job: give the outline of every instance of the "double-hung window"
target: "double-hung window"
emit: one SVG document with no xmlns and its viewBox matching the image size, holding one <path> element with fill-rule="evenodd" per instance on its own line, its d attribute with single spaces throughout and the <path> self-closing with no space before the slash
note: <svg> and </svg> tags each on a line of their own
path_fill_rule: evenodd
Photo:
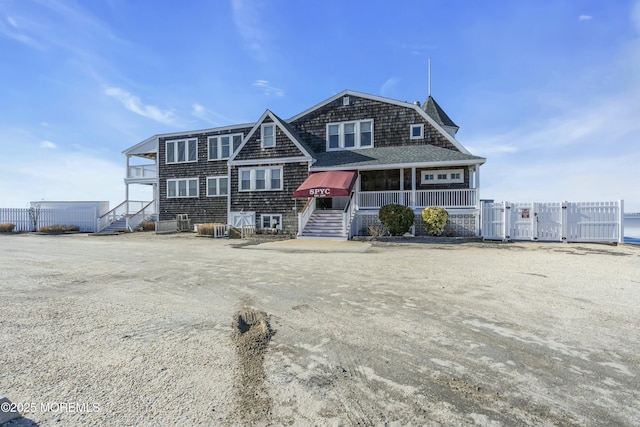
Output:
<svg viewBox="0 0 640 427">
<path fill-rule="evenodd" d="M 207 196 L 211 197 L 218 196 L 225 196 L 229 194 L 228 189 L 228 176 L 219 176 L 217 177 L 207 177 Z"/>
<path fill-rule="evenodd" d="M 372 148 L 374 143 L 373 138 L 373 119 L 366 120 L 335 123 L 329 123 L 327 126 L 327 151 L 346 149 Z"/>
<path fill-rule="evenodd" d="M 197 162 L 197 138 L 190 139 L 166 141 L 166 163 L 174 163 Z"/>
<path fill-rule="evenodd" d="M 281 225 L 282 223 L 282 214 L 260 214 L 261 219 L 260 223 L 262 229 L 270 229 L 268 228 L 282 229 Z"/>
<path fill-rule="evenodd" d="M 239 191 L 279 191 L 283 189 L 282 174 L 282 166 L 277 166 L 273 167 L 245 168 L 239 168 Z"/>
<path fill-rule="evenodd" d="M 208 160 L 215 160 L 228 159 L 233 151 L 239 146 L 243 136 L 242 134 L 235 134 L 231 135 L 220 135 L 208 137 Z"/>
<path fill-rule="evenodd" d="M 261 144 L 262 148 L 270 148 L 275 147 L 276 143 L 275 136 L 275 123 L 267 123 L 261 125 Z"/>
<path fill-rule="evenodd" d="M 198 191 L 198 178 L 186 178 L 182 179 L 167 179 L 167 198 L 196 198 L 199 196 Z"/>
</svg>

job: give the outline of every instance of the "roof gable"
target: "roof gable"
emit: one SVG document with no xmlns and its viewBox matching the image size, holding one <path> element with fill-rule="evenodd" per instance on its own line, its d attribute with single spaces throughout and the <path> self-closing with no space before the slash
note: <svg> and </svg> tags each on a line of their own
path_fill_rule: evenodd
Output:
<svg viewBox="0 0 640 427">
<path fill-rule="evenodd" d="M 463 153 L 470 154 L 468 150 L 461 144 L 446 130 L 444 126 L 452 126 L 439 123 L 422 109 L 417 105 L 410 103 L 374 95 L 349 90 L 345 90 L 288 119 L 287 122 L 290 123 L 300 119 L 333 102 L 344 96 L 353 96 L 383 103 L 385 103 L 413 110 L 419 114 L 450 142 L 454 146 Z M 453 127 L 458 127 L 448 117 L 440 107 L 440 110 L 445 117 L 446 117 Z"/>
<path fill-rule="evenodd" d="M 285 157 L 300 157 L 309 161 L 313 159 L 313 152 L 289 125 L 272 112 L 267 109 L 245 137 L 238 148 L 229 159 L 230 165 L 235 161 L 247 160 L 248 157 L 264 159 L 265 155 L 248 154 L 246 150 L 251 150 L 255 151 L 259 142 L 260 131 L 262 124 L 272 122 L 292 144 L 298 150 L 294 150 L 295 154 L 290 153 L 287 155 L 282 154 L 282 148 L 277 142 L 275 147 L 266 149 L 270 151 L 268 157 L 274 159 Z"/>
</svg>

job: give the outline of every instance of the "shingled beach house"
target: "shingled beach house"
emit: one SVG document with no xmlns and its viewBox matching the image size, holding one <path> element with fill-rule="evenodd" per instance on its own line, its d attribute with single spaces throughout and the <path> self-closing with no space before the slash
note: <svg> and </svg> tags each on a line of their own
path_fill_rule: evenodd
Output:
<svg viewBox="0 0 640 427">
<path fill-rule="evenodd" d="M 286 120 L 267 109 L 256 122 L 194 131 L 155 135 L 125 150 L 127 165 L 126 185 L 128 198 L 130 185 L 149 185 L 153 187 L 154 200 L 147 204 L 127 200 L 120 206 L 139 217 L 152 213 L 158 220 L 173 220 L 179 215 L 187 215 L 192 224 L 219 223 L 235 226 L 250 225 L 259 232 L 268 230 L 303 237 L 346 239 L 367 233 L 368 227 L 377 223 L 378 210 L 386 204 L 397 203 L 412 207 L 416 215 L 415 234 L 422 234 L 419 216 L 424 207 L 442 206 L 451 214 L 449 228 L 456 236 L 477 236 L 479 232 L 479 169 L 486 159 L 473 155 L 454 138 L 458 128 L 430 95 L 422 105 L 346 90 Z"/>
</svg>

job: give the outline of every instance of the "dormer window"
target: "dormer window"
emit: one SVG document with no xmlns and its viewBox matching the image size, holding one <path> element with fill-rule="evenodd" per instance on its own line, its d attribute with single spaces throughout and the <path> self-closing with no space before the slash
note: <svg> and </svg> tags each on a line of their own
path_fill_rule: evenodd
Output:
<svg viewBox="0 0 640 427">
<path fill-rule="evenodd" d="M 261 129 L 261 144 L 262 148 L 270 148 L 275 147 L 275 124 L 271 123 L 266 124 L 262 124 Z"/>
<path fill-rule="evenodd" d="M 346 149 L 352 149 L 373 148 L 373 119 L 366 120 L 334 123 L 327 124 L 327 151 Z"/>
<path fill-rule="evenodd" d="M 424 134 L 424 124 L 414 124 L 410 125 L 410 138 L 411 140 L 418 139 L 422 139 Z"/>
</svg>

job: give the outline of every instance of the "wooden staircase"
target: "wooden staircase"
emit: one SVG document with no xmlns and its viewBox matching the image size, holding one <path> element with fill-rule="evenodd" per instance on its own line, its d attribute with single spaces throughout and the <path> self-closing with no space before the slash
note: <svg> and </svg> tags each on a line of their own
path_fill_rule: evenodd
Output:
<svg viewBox="0 0 640 427">
<path fill-rule="evenodd" d="M 298 238 L 303 239 L 316 239 L 339 240 L 347 240 L 347 236 L 343 231 L 343 212 L 340 210 L 315 210 L 311 215 L 301 234 Z"/>
</svg>

